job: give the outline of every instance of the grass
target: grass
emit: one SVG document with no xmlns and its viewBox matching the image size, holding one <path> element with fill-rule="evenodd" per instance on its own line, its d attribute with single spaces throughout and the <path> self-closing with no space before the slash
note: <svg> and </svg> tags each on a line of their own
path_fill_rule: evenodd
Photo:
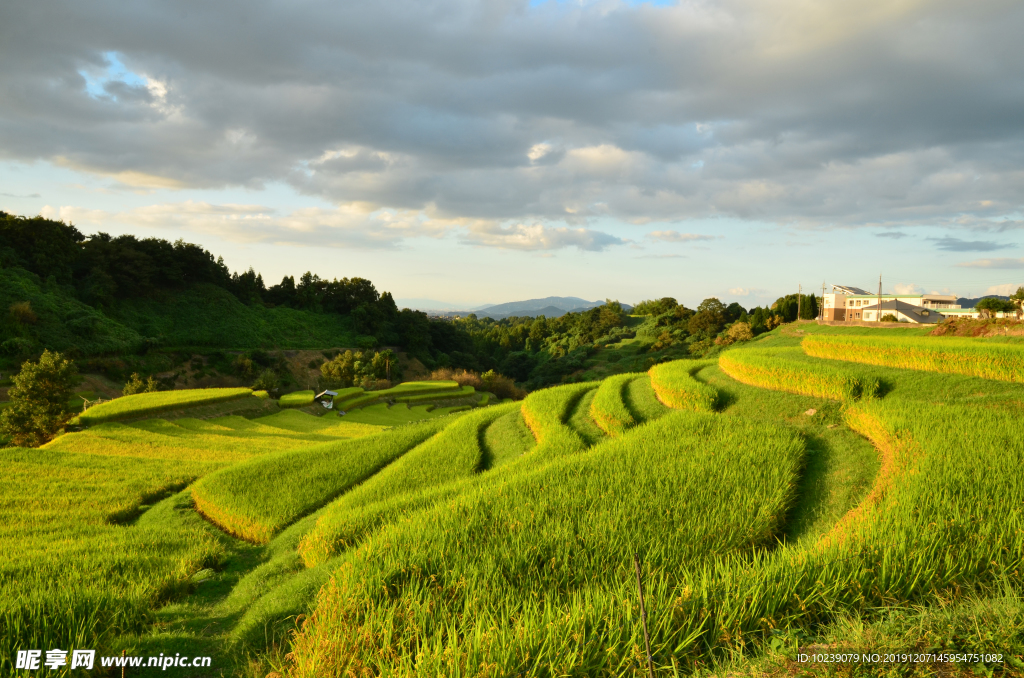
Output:
<svg viewBox="0 0 1024 678">
<path fill-rule="evenodd" d="M 351 394 L 343 397 L 342 392 L 335 399 L 335 407 L 341 410 L 354 409 L 369 403 L 374 403 L 380 400 L 393 400 L 402 397 L 457 391 L 462 389 L 456 381 L 411 381 L 402 383 L 392 388 L 377 391 L 365 392 L 361 390 L 357 392 L 353 389 L 344 389 L 347 391 L 352 390 Z"/>
<path fill-rule="evenodd" d="M 623 394 L 624 402 L 635 420 L 640 423 L 644 423 L 658 419 L 672 410 L 662 403 L 658 398 L 649 377 L 648 378 L 632 380 L 627 384 Z"/>
<path fill-rule="evenodd" d="M 995 343 L 974 339 L 948 338 L 833 336 L 816 335 L 805 338 L 802 343 L 803 349 L 809 356 L 889 367 L 956 374 L 1003 381 L 1024 382 L 1024 351 L 1016 344 Z"/>
<path fill-rule="evenodd" d="M 438 490 L 448 483 L 468 477 L 490 466 L 486 448 L 481 444 L 482 433 L 493 421 L 515 409 L 515 404 L 484 409 L 463 416 L 433 437 L 412 450 L 362 484 L 333 502 L 317 521 L 316 525 L 303 539 L 298 549 L 307 566 L 316 566 L 358 542 L 366 533 L 394 519 L 395 515 L 413 506 L 419 508 L 430 504 L 438 498 Z"/>
<path fill-rule="evenodd" d="M 587 446 L 591 446 L 603 440 L 607 437 L 605 433 L 597 424 L 591 416 L 592 403 L 597 391 L 596 385 L 576 401 L 569 414 L 566 425 L 582 439 Z"/>
<path fill-rule="evenodd" d="M 635 426 L 637 422 L 625 401 L 624 392 L 632 381 L 647 377 L 643 374 L 633 373 L 625 373 L 607 378 L 601 382 L 590 404 L 590 414 L 595 423 L 607 434 L 613 436 L 621 435 L 627 429 Z"/>
<path fill-rule="evenodd" d="M 423 675 L 498 673 L 595 675 L 622 672 L 634 655 L 639 628 L 631 598 L 632 553 L 638 553 L 650 570 L 673 572 L 698 567 L 713 553 L 747 553 L 770 542 L 791 502 L 803 455 L 802 441 L 782 428 L 746 425 L 703 413 L 676 412 L 596 447 L 591 452 L 563 458 L 535 470 L 507 464 L 502 483 L 461 494 L 431 510 L 420 512 L 375 534 L 345 558 L 332 583 L 321 592 L 316 609 L 293 645 L 296 676 L 339 676 L 352 663 L 386 675 L 410 671 Z M 658 602 L 671 617 L 672 602 L 659 597 Z M 514 613 L 516 624 L 503 621 Z"/>
<path fill-rule="evenodd" d="M 120 635 L 142 631 L 150 621 L 152 608 L 189 591 L 192 574 L 219 562 L 224 554 L 219 544 L 198 529 L 165 529 L 160 526 L 126 528 L 120 524 L 130 522 L 147 505 L 219 466 L 215 464 L 70 454 L 52 450 L 0 449 L 6 481 L 0 488 L 0 539 L 4 545 L 0 560 L 0 673 L 12 676 L 16 648 L 117 648 Z"/>
<path fill-rule="evenodd" d="M 406 395 L 395 397 L 395 402 L 403 402 L 411 404 L 427 402 L 438 402 L 448 399 L 469 397 L 475 394 L 475 388 L 467 385 L 456 389 L 447 389 L 443 391 L 435 393 L 423 393 L 415 395 Z"/>
<path fill-rule="evenodd" d="M 303 407 L 312 404 L 316 393 L 312 390 L 304 390 L 290 393 L 281 396 L 279 400 L 279 406 L 284 407 Z"/>
<path fill-rule="evenodd" d="M 427 406 L 373 404 L 341 418 L 272 408 L 236 416 L 228 406 L 246 399 L 160 412 L 164 419 L 99 424 L 34 451 L 0 450 L 10 480 L 0 491 L 0 535 L 6 548 L 0 559 L 0 674 L 21 647 L 95 647 L 105 654 L 211 654 L 224 675 L 522 675 L 614 676 L 645 673 L 632 555 L 641 557 L 656 675 L 802 675 L 808 667 L 791 662 L 798 647 L 1021 651 L 1024 532 L 1024 444 L 1017 433 L 1024 387 L 1012 381 L 821 359 L 803 354 L 800 341 L 829 335 L 833 328 L 794 323 L 723 353 L 722 363 L 689 361 L 659 366 L 660 385 L 714 389 L 715 412 L 673 411 L 660 401 L 650 377 L 568 385 L 531 393 L 526 400 L 441 419 Z M 610 439 L 590 415 L 602 390 L 619 397 L 607 408 L 638 423 Z M 203 519 L 194 507 L 205 499 L 225 516 L 258 544 L 236 539 Z M 744 384 L 729 375 L 728 361 L 781 371 Z M 850 378 L 875 397 L 845 397 Z M 873 335 L 871 328 L 838 328 L 837 336 Z"/>
<path fill-rule="evenodd" d="M 214 388 L 155 392 L 124 396 L 92 407 L 77 417 L 83 425 L 92 425 L 124 418 L 140 417 L 163 411 L 189 406 L 202 405 L 240 398 L 250 395 L 253 391 L 248 388 Z"/>
<path fill-rule="evenodd" d="M 193 496 L 198 510 L 225 531 L 253 543 L 266 543 L 275 534 L 292 522 L 325 504 L 355 484 L 361 482 L 442 428 L 447 421 L 437 419 L 361 438 L 321 444 L 252 459 L 206 477 L 193 486 Z"/>
<path fill-rule="evenodd" d="M 878 392 L 880 384 L 877 379 L 865 376 L 854 369 L 848 369 L 841 363 L 818 360 L 806 357 L 798 348 L 751 349 L 724 352 L 719 359 L 720 368 L 731 377 L 746 384 L 769 389 L 782 390 L 803 395 L 817 396 L 838 400 L 850 400 L 860 397 L 872 397 Z"/>
<path fill-rule="evenodd" d="M 783 424 L 802 435 L 807 445 L 806 463 L 801 477 L 799 496 L 785 527 L 785 537 L 790 542 L 813 542 L 827 532 L 848 512 L 854 509 L 870 490 L 879 468 L 878 454 L 870 442 L 847 427 L 844 421 L 844 404 L 828 398 L 793 394 L 787 392 L 767 390 L 747 385 L 732 379 L 715 364 L 703 368 L 695 376 L 717 389 L 720 395 L 721 413 L 724 417 L 775 424 Z"/>
<path fill-rule="evenodd" d="M 510 411 L 498 417 L 486 430 L 483 437 L 483 445 L 490 462 L 490 468 L 496 468 L 527 453 L 536 446 L 536 440 L 526 423 L 523 417 L 521 406 L 517 406 Z"/>
<path fill-rule="evenodd" d="M 718 401 L 718 395 L 715 389 L 694 379 L 692 375 L 709 363 L 705 361 L 696 361 L 680 360 L 653 366 L 649 371 L 650 382 L 659 400 L 666 405 L 673 408 L 700 411 L 714 411 Z"/>
<path fill-rule="evenodd" d="M 264 418 L 249 420 L 237 416 L 210 420 L 182 419 L 171 421 L 152 419 L 126 424 L 114 422 L 97 425 L 81 432 L 65 434 L 45 445 L 43 449 L 94 455 L 176 460 L 231 462 L 244 460 L 253 456 L 342 439 L 364 436 L 379 431 L 380 427 L 319 418 L 295 411 L 285 411 Z"/>
<path fill-rule="evenodd" d="M 456 411 L 462 411 L 462 407 L 437 407 L 433 405 L 419 405 L 411 407 L 403 402 L 392 405 L 385 403 L 378 403 L 349 412 L 344 416 L 343 421 L 390 427 L 446 415 Z"/>
</svg>

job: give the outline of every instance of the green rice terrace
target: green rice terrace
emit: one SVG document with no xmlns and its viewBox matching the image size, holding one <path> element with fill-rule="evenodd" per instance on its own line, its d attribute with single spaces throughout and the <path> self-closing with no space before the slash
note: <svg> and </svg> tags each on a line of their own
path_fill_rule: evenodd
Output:
<svg viewBox="0 0 1024 678">
<path fill-rule="evenodd" d="M 1024 675 L 1024 438 L 1024 349 L 1019 344 L 796 323 L 731 346 L 714 359 L 665 361 L 648 370 L 537 390 L 521 401 L 502 400 L 451 381 L 408 382 L 380 391 L 295 392 L 276 401 L 247 389 L 184 390 L 130 395 L 86 409 L 79 427 L 36 449 L 3 448 L 0 575 L 0 675 L 60 675 L 13 668 L 19 648 L 95 648 L 98 655 L 211 656 L 209 669 L 169 668 L 162 675 L 320 678 L 339 676 Z M 981 659 L 850 666 L 796 664 L 797 653 L 864 653 L 978 653 Z"/>
</svg>

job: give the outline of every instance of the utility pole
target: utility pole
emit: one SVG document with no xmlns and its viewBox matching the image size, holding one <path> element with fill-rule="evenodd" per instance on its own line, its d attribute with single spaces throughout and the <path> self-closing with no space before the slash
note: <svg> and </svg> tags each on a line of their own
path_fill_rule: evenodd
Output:
<svg viewBox="0 0 1024 678">
<path fill-rule="evenodd" d="M 823 282 L 822 287 L 821 302 L 819 306 L 819 318 L 824 321 L 824 303 L 825 289 L 826 285 L 824 281 Z"/>
<path fill-rule="evenodd" d="M 881 273 L 879 277 L 878 298 L 878 309 L 876 318 L 876 322 L 881 322 L 881 301 L 882 281 L 882 277 Z"/>
<path fill-rule="evenodd" d="M 801 317 L 801 312 L 802 290 L 802 285 L 798 283 L 798 309 L 797 320 L 799 321 Z"/>
</svg>

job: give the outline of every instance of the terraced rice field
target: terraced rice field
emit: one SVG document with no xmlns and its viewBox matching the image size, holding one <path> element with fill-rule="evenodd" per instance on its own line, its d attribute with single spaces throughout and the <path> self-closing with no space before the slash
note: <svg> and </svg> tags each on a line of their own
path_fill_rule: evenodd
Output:
<svg viewBox="0 0 1024 678">
<path fill-rule="evenodd" d="M 83 425 L 91 425 L 128 417 L 136 418 L 169 409 L 220 402 L 251 395 L 252 390 L 247 388 L 213 388 L 193 390 L 152 392 L 120 397 L 91 407 L 78 417 Z"/>
<path fill-rule="evenodd" d="M 351 390 L 335 399 L 364 407 L 317 417 L 291 409 L 253 420 L 237 416 L 101 423 L 33 451 L 4 451 L 19 483 L 33 483 L 37 493 L 26 506 L 7 488 L 3 508 L 13 507 L 19 526 L 3 528 L 27 559 L 5 558 L 0 583 L 28 577 L 37 593 L 4 601 L 5 652 L 28 643 L 64 645 L 87 641 L 152 655 L 205 647 L 227 662 L 222 675 L 260 676 L 437 675 L 607 676 L 648 675 L 637 593 L 636 563 L 643 576 L 654 675 L 800 675 L 792 660 L 799 647 L 873 643 L 878 649 L 1003 651 L 1006 661 L 983 667 L 992 676 L 1024 669 L 1024 516 L 1024 444 L 1017 431 L 1024 386 L 986 372 L 943 374 L 918 361 L 919 370 L 808 355 L 833 337 L 776 332 L 724 352 L 718 361 L 679 361 L 595 382 L 568 384 L 531 393 L 524 401 L 461 410 L 418 404 L 441 395 L 465 397 L 457 385 L 426 382 L 388 393 Z M 915 338 L 918 353 L 951 345 L 945 338 Z M 75 535 L 54 552 L 37 535 Z M 96 565 L 86 574 L 68 563 L 67 552 Z M 81 595 L 52 583 L 63 578 L 82 580 Z M 981 342 L 962 351 L 985 351 Z"/>
</svg>

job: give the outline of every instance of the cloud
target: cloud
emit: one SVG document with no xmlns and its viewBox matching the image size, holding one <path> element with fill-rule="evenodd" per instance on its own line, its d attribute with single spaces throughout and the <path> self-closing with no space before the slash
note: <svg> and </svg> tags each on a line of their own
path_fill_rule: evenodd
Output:
<svg viewBox="0 0 1024 678">
<path fill-rule="evenodd" d="M 728 290 L 730 295 L 742 297 L 756 296 L 764 294 L 767 290 L 756 288 L 745 288 L 740 287 L 736 288 L 731 288 Z"/>
<path fill-rule="evenodd" d="M 1024 258 L 996 258 L 992 259 L 983 259 L 957 264 L 958 267 L 977 268 L 1006 269 L 1024 269 Z"/>
<path fill-rule="evenodd" d="M 881 237 L 895 239 L 901 239 L 909 236 L 905 233 L 896 231 L 889 231 L 883 232 L 875 233 L 876 237 Z"/>
<path fill-rule="evenodd" d="M 958 238 L 950 237 L 945 237 L 941 238 L 927 238 L 936 243 L 936 247 L 941 250 L 958 252 L 967 251 L 978 251 L 985 252 L 1011 248 L 1015 245 L 988 241 L 966 241 Z"/>
<path fill-rule="evenodd" d="M 25 195 L 21 195 L 8 193 L 4 192 L 0 192 L 0 196 L 12 198 L 40 198 L 41 196 L 40 194 L 36 193 Z"/>
<path fill-rule="evenodd" d="M 898 295 L 916 295 L 924 293 L 924 289 L 916 284 L 910 283 L 898 283 L 893 285 L 894 293 Z"/>
<path fill-rule="evenodd" d="M 369 204 L 407 219 L 412 231 L 431 220 L 527 224 L 570 228 L 543 237 L 585 248 L 607 246 L 611 236 L 579 236 L 596 216 L 636 224 L 723 217 L 807 227 L 864 226 L 883 229 L 919 225 L 998 231 L 1022 228 L 1010 219 L 1024 203 L 1024 89 L 1022 81 L 1024 6 L 1018 3 L 839 2 L 715 0 L 658 6 L 620 2 L 551 3 L 415 0 L 375 3 L 313 1 L 298 8 L 264 0 L 183 10 L 164 3 L 56 0 L 5 6 L 5 23 L 23 27 L 0 42 L 0 158 L 52 162 L 139 190 L 241 187 L 256 189 L 277 181 L 337 205 Z M 515 226 L 512 232 L 467 233 L 468 240 L 534 243 Z"/>
<path fill-rule="evenodd" d="M 986 290 L 985 295 L 1009 296 L 1015 294 L 1017 290 L 1024 285 L 1020 284 L 1006 283 L 1008 284 L 1004 284 L 991 286 Z"/>
<path fill-rule="evenodd" d="M 663 230 L 661 231 L 653 231 L 648 233 L 647 237 L 651 239 L 666 242 L 689 242 L 714 240 L 719 236 L 715 236 L 686 233 L 682 233 L 672 230 Z"/>
<path fill-rule="evenodd" d="M 586 251 L 601 251 L 611 246 L 628 244 L 627 241 L 603 232 L 582 228 L 550 227 L 539 224 L 528 225 L 518 224 L 505 227 L 495 224 L 480 224 L 469 229 L 461 241 L 466 244 L 506 249 L 532 251 L 554 250 L 573 247 Z"/>
<path fill-rule="evenodd" d="M 203 202 L 187 201 L 179 203 L 156 204 L 119 212 L 92 210 L 67 205 L 58 209 L 48 206 L 39 211 L 41 215 L 99 229 L 118 224 L 135 228 L 190 231 L 195 233 L 214 234 L 233 242 L 367 249 L 393 249 L 410 236 L 442 235 L 454 226 L 433 224 L 421 215 L 380 210 L 371 205 L 353 203 L 334 209 L 305 208 L 282 214 L 267 206 L 234 204 L 216 205 Z"/>
<path fill-rule="evenodd" d="M 641 255 L 633 258 L 636 259 L 668 259 L 689 258 L 685 255 L 675 254 L 661 254 L 657 255 Z"/>
</svg>

